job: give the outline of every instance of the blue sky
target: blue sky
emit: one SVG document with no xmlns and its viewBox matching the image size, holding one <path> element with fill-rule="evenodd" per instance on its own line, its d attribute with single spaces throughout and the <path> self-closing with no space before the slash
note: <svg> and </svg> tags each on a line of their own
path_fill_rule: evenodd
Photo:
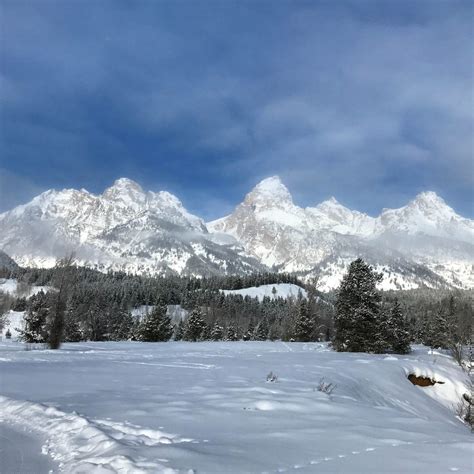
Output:
<svg viewBox="0 0 474 474">
<path fill-rule="evenodd" d="M 189 210 L 209 219 L 228 213 L 261 178 L 279 174 L 299 205 L 313 205 L 333 195 L 346 205 L 375 215 L 384 207 L 399 207 L 422 190 L 435 190 L 461 214 L 473 217 L 473 3 L 453 0 L 398 1 L 276 1 L 214 0 L 210 1 L 0 0 L 1 41 L 0 46 L 0 211 L 26 201 L 47 188 L 77 187 L 99 192 L 120 176 L 130 177 L 151 190 L 165 189 L 179 196 Z"/>
</svg>

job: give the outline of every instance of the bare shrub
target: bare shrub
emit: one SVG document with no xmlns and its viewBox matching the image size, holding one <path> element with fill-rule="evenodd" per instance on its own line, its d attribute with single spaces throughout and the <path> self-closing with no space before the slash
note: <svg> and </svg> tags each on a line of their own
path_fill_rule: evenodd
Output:
<svg viewBox="0 0 474 474">
<path fill-rule="evenodd" d="M 456 415 L 458 416 L 458 418 L 467 424 L 474 430 L 474 419 L 473 404 L 471 399 L 469 395 L 464 395 L 462 401 L 461 399 L 455 407 L 454 407 Z"/>
<path fill-rule="evenodd" d="M 337 387 L 337 385 L 331 382 L 326 382 L 324 378 L 324 377 L 319 380 L 319 382 L 317 388 L 317 390 L 324 393 L 328 395 L 331 395 Z"/>
<path fill-rule="evenodd" d="M 271 371 L 267 376 L 266 379 L 267 382 L 276 382 L 278 380 L 278 376 Z"/>
<path fill-rule="evenodd" d="M 450 354 L 457 363 L 463 370 L 467 371 L 469 367 L 468 361 L 467 346 L 461 342 L 453 342 L 449 344 Z"/>
</svg>

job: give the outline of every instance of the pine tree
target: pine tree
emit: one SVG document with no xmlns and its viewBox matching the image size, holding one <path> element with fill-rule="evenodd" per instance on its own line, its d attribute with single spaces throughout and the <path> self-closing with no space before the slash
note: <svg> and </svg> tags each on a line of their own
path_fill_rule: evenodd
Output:
<svg viewBox="0 0 474 474">
<path fill-rule="evenodd" d="M 258 341 L 263 341 L 267 340 L 269 331 L 269 328 L 268 323 L 266 317 L 263 317 L 257 326 L 255 332 L 254 339 Z"/>
<path fill-rule="evenodd" d="M 164 310 L 159 327 L 159 331 L 160 339 L 158 340 L 165 342 L 170 340 L 173 334 L 174 328 L 170 317 L 168 316 L 167 311 L 167 306 L 165 305 L 163 306 Z"/>
<path fill-rule="evenodd" d="M 185 329 L 185 324 L 183 320 L 182 321 L 181 319 L 175 328 L 174 339 L 175 341 L 179 341 L 183 339 L 183 337 Z"/>
<path fill-rule="evenodd" d="M 388 308 L 381 307 L 375 321 L 375 325 L 374 340 L 372 346 L 372 351 L 379 354 L 387 352 L 391 346 L 391 330 L 389 321 L 390 319 L 390 312 Z"/>
<path fill-rule="evenodd" d="M 78 321 L 75 319 L 74 314 L 68 311 L 65 316 L 64 337 L 65 342 L 80 342 L 83 338 Z"/>
<path fill-rule="evenodd" d="M 377 319 L 380 309 L 381 296 L 376 287 L 377 283 L 382 279 L 381 275 L 375 273 L 371 267 L 359 258 L 351 263 L 348 271 L 344 276 L 338 291 L 336 306 L 334 347 L 339 351 L 364 352 L 374 351 L 375 338 L 378 330 Z"/>
<path fill-rule="evenodd" d="M 396 298 L 389 314 L 388 323 L 388 341 L 391 348 L 395 353 L 406 354 L 410 352 L 410 335 L 407 323 L 402 312 L 400 304 Z"/>
<path fill-rule="evenodd" d="M 236 329 L 233 325 L 229 325 L 227 329 L 226 338 L 227 341 L 237 341 L 238 339 L 238 335 Z"/>
<path fill-rule="evenodd" d="M 244 335 L 243 340 L 245 341 L 249 341 L 254 340 L 254 335 L 255 327 L 251 320 L 248 325 L 247 331 Z"/>
<path fill-rule="evenodd" d="M 441 348 L 445 349 L 449 347 L 450 333 L 450 327 L 449 322 L 442 308 L 439 309 L 434 319 L 431 323 L 429 330 L 429 334 L 430 346 L 433 348 Z"/>
<path fill-rule="evenodd" d="M 295 341 L 304 342 L 308 342 L 312 340 L 312 336 L 314 328 L 314 324 L 312 319 L 309 314 L 309 310 L 307 300 L 303 298 L 299 298 L 297 313 L 294 330 L 293 337 Z"/>
<path fill-rule="evenodd" d="M 41 291 L 29 299 L 27 312 L 24 316 L 24 329 L 20 330 L 20 339 L 28 343 L 41 343 L 46 342 L 48 337 L 47 324 L 47 320 L 50 308 L 50 302 L 47 294 Z"/>
<path fill-rule="evenodd" d="M 140 325 L 139 332 L 139 336 L 140 340 L 148 342 L 158 342 L 167 341 L 170 339 L 173 332 L 173 328 L 169 316 L 166 314 L 167 306 L 159 302 L 149 314 L 145 316 Z"/>
<path fill-rule="evenodd" d="M 183 340 L 196 342 L 201 339 L 204 331 L 206 327 L 206 324 L 203 318 L 200 310 L 196 307 L 190 314 L 186 322 L 186 325 L 183 337 Z"/>
<path fill-rule="evenodd" d="M 219 341 L 223 339 L 224 333 L 224 328 L 218 324 L 216 322 L 213 327 L 210 336 L 213 341 Z"/>
<path fill-rule="evenodd" d="M 134 319 L 130 312 L 127 311 L 118 307 L 118 305 L 114 305 L 112 309 L 112 316 L 109 322 L 109 336 L 110 340 L 117 341 L 127 340 L 132 337 L 132 332 L 134 325 Z"/>
</svg>

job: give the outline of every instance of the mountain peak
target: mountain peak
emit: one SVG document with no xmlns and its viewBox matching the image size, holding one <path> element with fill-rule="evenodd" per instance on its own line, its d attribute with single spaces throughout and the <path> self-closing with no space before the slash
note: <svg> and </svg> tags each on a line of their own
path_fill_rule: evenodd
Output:
<svg viewBox="0 0 474 474">
<path fill-rule="evenodd" d="M 121 201 L 127 205 L 133 205 L 144 202 L 146 198 L 144 191 L 139 184 L 132 180 L 127 178 L 119 178 L 114 182 L 112 186 L 106 189 L 102 195 L 105 199 L 113 201 Z"/>
<path fill-rule="evenodd" d="M 247 196 L 246 201 L 254 203 L 257 201 L 264 201 L 269 203 L 280 202 L 288 202 L 292 203 L 292 198 L 289 191 L 278 176 L 272 176 L 265 179 L 258 183 Z"/>
<path fill-rule="evenodd" d="M 116 179 L 110 189 L 112 188 L 119 189 L 131 189 L 136 191 L 143 192 L 143 190 L 140 185 L 136 182 L 130 179 L 125 177 L 121 177 L 121 178 Z"/>
<path fill-rule="evenodd" d="M 445 217 L 450 216 L 455 214 L 454 210 L 439 196 L 435 192 L 431 191 L 426 191 L 420 193 L 409 203 L 407 207 L 412 209 L 416 209 L 421 212 L 425 215 L 444 215 Z"/>
<path fill-rule="evenodd" d="M 420 193 L 414 198 L 412 202 L 431 204 L 431 205 L 436 204 L 446 205 L 445 201 L 433 191 L 425 191 Z"/>
<path fill-rule="evenodd" d="M 320 203 L 317 207 L 319 208 L 338 207 L 345 207 L 333 196 L 328 199 Z"/>
</svg>

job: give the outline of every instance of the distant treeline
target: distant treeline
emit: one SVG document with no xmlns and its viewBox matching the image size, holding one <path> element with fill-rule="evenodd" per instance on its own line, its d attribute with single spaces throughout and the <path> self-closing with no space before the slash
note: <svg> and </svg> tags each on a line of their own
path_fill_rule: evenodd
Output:
<svg viewBox="0 0 474 474">
<path fill-rule="evenodd" d="M 10 308 L 19 311 L 26 311 L 26 328 L 24 339 L 31 342 L 47 342 L 52 322 L 59 311 L 63 311 L 62 339 L 66 341 L 93 340 L 126 340 L 130 339 L 153 340 L 151 328 L 161 326 L 162 330 L 157 340 L 165 340 L 168 334 L 170 338 L 194 340 L 209 339 L 249 340 L 276 339 L 303 341 L 332 340 L 334 336 L 334 326 L 337 292 L 323 294 L 311 285 L 305 284 L 292 274 L 264 273 L 247 276 L 236 276 L 201 278 L 170 276 L 155 277 L 132 275 L 119 272 L 102 273 L 91 269 L 72 266 L 65 273 L 65 268 L 0 270 L 0 278 L 16 278 L 26 294 L 33 285 L 57 287 L 60 279 L 64 284 L 60 306 L 56 291 L 39 294 L 28 299 L 20 295 L 15 298 L 2 297 L 3 310 Z M 396 300 L 411 341 L 443 345 L 443 326 L 444 316 L 449 314 L 450 330 L 462 335 L 470 334 L 473 311 L 473 291 L 420 289 L 416 290 L 381 293 L 380 308 L 390 312 Z M 223 294 L 220 289 L 235 289 L 279 283 L 292 283 L 307 289 L 308 299 L 297 297 L 289 299 L 267 297 L 262 299 Z M 180 305 L 194 315 L 189 323 L 176 324 L 170 328 L 162 309 L 168 305 Z M 157 306 L 156 314 L 143 317 L 141 321 L 131 315 L 131 310 L 142 305 Z M 185 326 L 195 324 L 198 329 Z"/>
</svg>

